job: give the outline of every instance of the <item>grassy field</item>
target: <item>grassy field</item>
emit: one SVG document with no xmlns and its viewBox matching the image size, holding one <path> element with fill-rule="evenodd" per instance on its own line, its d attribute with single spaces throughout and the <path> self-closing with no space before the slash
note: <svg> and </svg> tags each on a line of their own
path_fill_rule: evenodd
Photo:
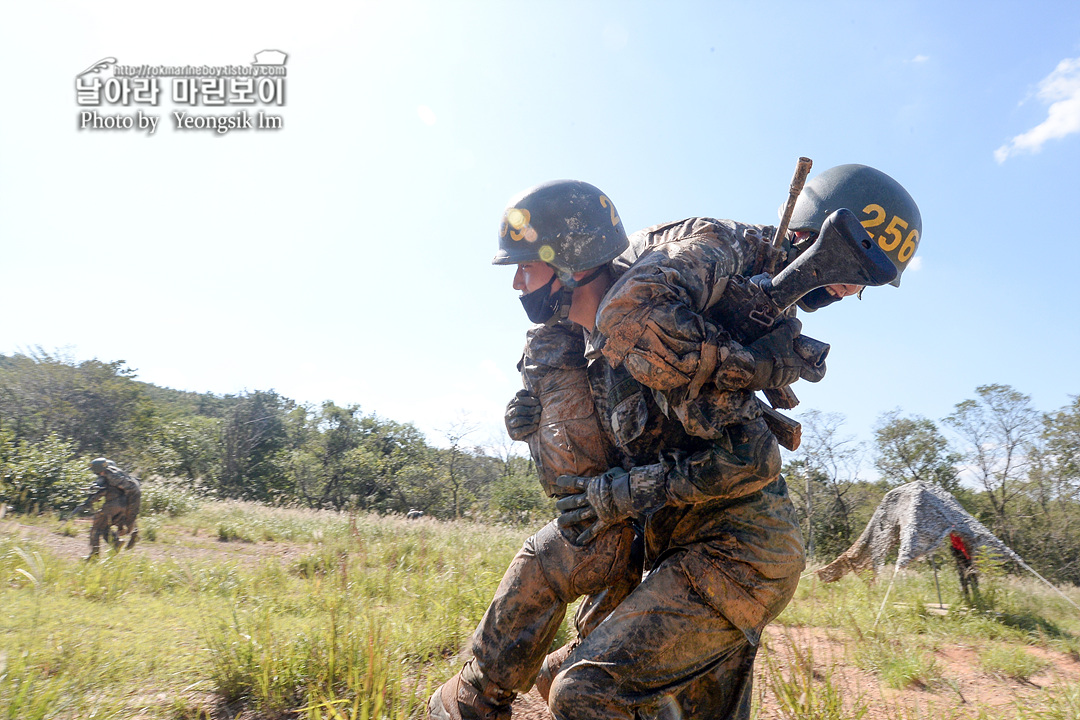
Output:
<svg viewBox="0 0 1080 720">
<path fill-rule="evenodd" d="M 160 511 L 143 518 L 144 541 L 135 549 L 84 563 L 88 521 L 63 522 L 53 515 L 6 517 L 0 524 L 0 718 L 136 718 L 176 720 L 202 718 L 416 718 L 429 691 L 457 670 L 459 650 L 483 613 L 503 571 L 529 529 L 272 508 L 240 503 L 202 503 L 148 495 L 148 506 Z M 793 602 L 770 631 L 760 660 L 755 715 L 759 718 L 935 718 L 1080 718 L 1080 613 L 1046 587 L 990 567 L 983 577 L 985 611 L 961 610 L 955 572 L 939 571 L 942 600 L 952 608 L 945 616 L 931 612 L 938 599 L 933 574 L 927 569 L 898 577 L 883 605 L 889 578 L 850 577 L 828 586 L 806 576 Z"/>
</svg>

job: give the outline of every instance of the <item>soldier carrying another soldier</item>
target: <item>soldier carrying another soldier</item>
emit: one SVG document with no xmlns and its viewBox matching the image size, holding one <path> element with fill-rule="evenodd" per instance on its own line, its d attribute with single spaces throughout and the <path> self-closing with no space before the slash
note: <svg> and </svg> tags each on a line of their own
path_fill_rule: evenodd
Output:
<svg viewBox="0 0 1080 720">
<path fill-rule="evenodd" d="M 797 298 L 803 310 L 816 310 L 872 284 L 898 283 L 920 240 L 921 218 L 912 198 L 895 180 L 872 168 L 851 164 L 827 170 L 808 184 L 791 217 L 792 236 L 770 245 L 775 228 L 699 217 L 653 227 L 627 239 L 611 201 L 592 185 L 562 180 L 532 188 L 511 201 L 504 214 L 496 264 L 518 265 L 515 284 L 533 321 L 571 321 L 584 329 L 587 388 L 603 433 L 620 456 L 606 471 L 557 476 L 552 492 L 560 496 L 557 540 L 582 551 L 629 522 L 643 533 L 648 576 L 550 670 L 549 706 L 557 720 L 611 720 L 636 717 L 748 718 L 752 671 L 761 631 L 791 599 L 804 564 L 803 542 L 780 470 L 778 442 L 754 392 L 783 389 L 798 379 L 820 380 L 826 370 L 799 351 L 801 323 L 781 311 L 749 338 L 740 331 L 763 316 L 757 298 L 781 287 L 781 271 L 770 283 L 759 278 L 773 266 L 795 267 L 798 256 L 815 257 L 814 275 L 834 261 L 816 238 L 840 237 L 856 256 L 868 260 L 875 251 L 873 278 L 827 280 Z M 532 586 L 511 567 L 474 641 L 474 660 L 430 698 L 428 714 L 440 720 L 509 719 L 511 701 L 529 682 L 506 682 L 507 668 L 528 657 L 523 678 L 536 672 L 533 644 L 543 647 L 545 633 L 485 633 L 483 625 L 520 632 L 515 616 L 533 604 L 517 597 Z M 478 651 L 494 637 L 504 649 L 492 656 Z M 556 547 L 535 548 L 542 560 Z"/>
<path fill-rule="evenodd" d="M 106 535 L 116 550 L 120 547 L 120 536 L 130 533 L 127 548 L 132 548 L 137 542 L 138 532 L 136 521 L 140 507 L 141 493 L 139 481 L 119 468 L 116 464 L 103 457 L 92 460 L 89 469 L 97 475 L 98 479 L 89 489 L 89 496 L 75 511 L 89 508 L 98 499 L 104 496 L 105 501 L 101 508 L 94 514 L 90 537 L 90 553 L 86 559 L 99 555 L 101 538 Z"/>
</svg>

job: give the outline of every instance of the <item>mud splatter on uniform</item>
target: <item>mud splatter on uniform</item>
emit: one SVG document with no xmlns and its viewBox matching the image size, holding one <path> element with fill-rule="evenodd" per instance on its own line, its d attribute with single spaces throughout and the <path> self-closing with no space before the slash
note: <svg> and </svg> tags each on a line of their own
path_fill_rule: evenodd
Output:
<svg viewBox="0 0 1080 720">
<path fill-rule="evenodd" d="M 100 541 L 102 537 L 108 537 L 111 526 L 117 526 L 117 535 L 132 534 L 127 547 L 133 546 L 136 540 L 137 532 L 136 522 L 141 502 L 141 490 L 138 480 L 124 472 L 114 464 L 109 463 L 100 475 L 96 490 L 86 499 L 86 504 L 90 504 L 101 495 L 105 495 L 105 504 L 94 514 L 90 537 L 90 552 L 92 556 L 100 551 Z"/>
<path fill-rule="evenodd" d="M 751 392 L 726 390 L 711 382 L 740 367 L 728 359 L 745 351 L 708 314 L 732 275 L 751 276 L 761 271 L 773 250 L 767 240 L 773 229 L 702 217 L 645 229 L 631 237 L 631 246 L 614 265 L 622 274 L 602 300 L 587 349 L 589 382 L 602 426 L 637 474 L 660 479 L 666 485 L 666 504 L 638 520 L 644 523 L 648 577 L 571 653 L 551 690 L 550 707 L 559 720 L 593 720 L 635 717 L 635 713 L 692 718 L 748 718 L 753 661 L 762 629 L 789 603 L 804 565 L 804 545 L 780 469 L 779 445 L 766 426 Z"/>
<path fill-rule="evenodd" d="M 630 522 L 610 528 L 589 545 L 581 546 L 572 541 L 584 528 L 562 529 L 553 521 L 529 538 L 510 564 L 470 644 L 474 659 L 461 671 L 464 679 L 494 695 L 530 689 L 570 602 L 587 595 L 574 621 L 580 637 L 587 636 L 597 623 L 612 611 L 641 580 L 641 552 Z M 543 488 L 552 495 L 555 477 L 566 474 L 597 475 L 618 462 L 618 454 L 598 423 L 586 372 L 585 343 L 580 326 L 558 324 L 550 327 L 538 326 L 528 332 L 524 354 L 519 365 L 525 387 L 542 402 L 539 429 L 526 438 Z"/>
</svg>

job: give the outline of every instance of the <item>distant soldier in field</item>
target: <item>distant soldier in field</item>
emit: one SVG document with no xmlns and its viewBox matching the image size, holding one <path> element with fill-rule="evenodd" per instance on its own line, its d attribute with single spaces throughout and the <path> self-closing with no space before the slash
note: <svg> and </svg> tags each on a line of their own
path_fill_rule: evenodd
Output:
<svg viewBox="0 0 1080 720">
<path fill-rule="evenodd" d="M 101 508 L 95 513 L 91 530 L 89 559 L 99 554 L 101 537 L 106 536 L 117 550 L 120 545 L 120 536 L 130 533 L 127 548 L 131 548 L 137 543 L 138 533 L 136 522 L 140 507 L 141 493 L 139 481 L 134 477 L 126 473 L 110 460 L 102 457 L 93 460 L 90 465 L 90 470 L 96 474 L 98 479 L 90 488 L 88 497 L 76 510 L 90 507 L 95 501 L 104 496 L 105 501 Z"/>
</svg>

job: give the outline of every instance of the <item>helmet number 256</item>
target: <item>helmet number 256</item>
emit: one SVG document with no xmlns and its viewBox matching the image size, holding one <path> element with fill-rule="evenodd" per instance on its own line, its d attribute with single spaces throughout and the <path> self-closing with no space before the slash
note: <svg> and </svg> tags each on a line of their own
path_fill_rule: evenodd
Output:
<svg viewBox="0 0 1080 720">
<path fill-rule="evenodd" d="M 877 242 L 881 249 L 891 253 L 899 246 L 899 250 L 896 255 L 897 262 L 904 263 L 911 257 L 918 243 L 919 233 L 917 229 L 912 229 L 904 238 L 903 231 L 908 229 L 908 222 L 898 216 L 893 215 L 884 229 L 882 235 L 877 236 Z M 880 226 L 885 223 L 887 216 L 885 209 L 881 206 L 876 204 L 870 204 L 863 208 L 863 212 L 871 216 L 861 221 L 862 226 L 868 229 Z"/>
</svg>

